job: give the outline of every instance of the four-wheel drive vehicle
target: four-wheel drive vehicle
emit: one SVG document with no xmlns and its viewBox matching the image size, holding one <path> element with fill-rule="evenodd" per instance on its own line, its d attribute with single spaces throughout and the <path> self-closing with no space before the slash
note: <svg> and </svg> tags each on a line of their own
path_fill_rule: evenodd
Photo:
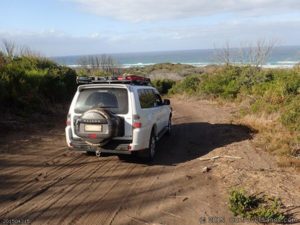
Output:
<svg viewBox="0 0 300 225">
<path fill-rule="evenodd" d="M 78 78 L 79 83 L 86 83 L 79 86 L 71 104 L 67 119 L 67 125 L 65 129 L 66 135 L 66 139 L 68 146 L 76 150 L 91 152 L 95 152 L 99 156 L 101 152 L 115 153 L 120 154 L 129 154 L 136 153 L 149 161 L 154 158 L 156 142 L 166 133 L 171 133 L 171 122 L 172 112 L 168 98 L 163 101 L 156 89 L 150 85 L 150 80 L 139 76 L 130 75 L 130 76 L 119 77 L 118 79 L 101 79 L 94 77 Z"/>
</svg>

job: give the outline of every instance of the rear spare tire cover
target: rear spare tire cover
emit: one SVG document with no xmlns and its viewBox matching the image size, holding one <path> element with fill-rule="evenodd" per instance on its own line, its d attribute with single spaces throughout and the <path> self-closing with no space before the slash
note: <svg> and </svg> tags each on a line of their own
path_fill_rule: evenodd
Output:
<svg viewBox="0 0 300 225">
<path fill-rule="evenodd" d="M 103 109 L 92 109 L 87 111 L 75 122 L 75 131 L 76 135 L 80 137 L 87 143 L 91 145 L 96 145 L 101 146 L 107 143 L 113 136 L 115 128 L 114 117 L 110 111 Z"/>
</svg>

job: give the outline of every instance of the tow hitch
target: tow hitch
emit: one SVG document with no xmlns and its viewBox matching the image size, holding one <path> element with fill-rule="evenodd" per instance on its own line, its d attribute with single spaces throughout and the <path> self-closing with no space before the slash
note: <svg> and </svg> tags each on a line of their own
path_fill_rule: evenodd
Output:
<svg viewBox="0 0 300 225">
<path fill-rule="evenodd" d="M 99 150 L 96 151 L 96 156 L 99 157 L 101 157 L 101 151 Z"/>
</svg>

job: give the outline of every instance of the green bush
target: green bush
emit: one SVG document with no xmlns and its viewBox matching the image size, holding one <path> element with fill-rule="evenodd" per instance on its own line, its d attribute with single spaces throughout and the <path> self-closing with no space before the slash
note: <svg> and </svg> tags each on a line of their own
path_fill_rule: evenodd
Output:
<svg viewBox="0 0 300 225">
<path fill-rule="evenodd" d="M 174 86 L 176 82 L 172 80 L 168 79 L 157 79 L 159 80 L 154 80 L 152 81 L 152 85 L 157 88 L 157 89 L 162 95 L 167 94 L 168 94 L 169 90 Z"/>
<path fill-rule="evenodd" d="M 47 59 L 34 57 L 18 57 L 11 59 L 6 59 L 4 64 L 0 67 L 0 101 L 5 111 L 11 111 L 18 112 L 22 114 L 25 112 L 47 111 L 50 104 L 62 103 L 71 99 L 76 88 L 76 75 L 75 71 L 69 68 L 59 66 Z"/>
<path fill-rule="evenodd" d="M 259 203 L 258 199 L 253 196 L 246 196 L 244 190 L 234 190 L 230 192 L 229 201 L 229 207 L 232 212 L 233 212 L 234 216 L 236 216 L 240 215 L 244 217 L 247 217 L 248 213 L 252 210 L 258 207 Z"/>
<path fill-rule="evenodd" d="M 291 130 L 298 131 L 300 131 L 300 95 L 298 95 L 298 96 L 291 100 L 284 109 L 284 110 L 281 116 L 281 120 L 283 124 Z"/>
<path fill-rule="evenodd" d="M 252 82 L 252 77 L 253 69 L 246 67 L 227 66 L 222 70 L 215 74 L 213 78 L 207 78 L 207 79 L 203 81 L 203 86 L 200 88 L 202 89 L 204 93 L 212 95 L 219 97 L 228 99 L 232 98 L 236 98 L 241 91 L 242 87 L 247 88 L 252 85 L 253 81 Z M 207 88 L 211 86 L 211 83 L 215 83 L 217 87 L 217 91 L 214 90 L 210 88 Z"/>
<path fill-rule="evenodd" d="M 279 199 L 275 198 L 270 198 L 265 195 L 263 199 L 254 195 L 247 195 L 244 190 L 231 190 L 229 197 L 229 209 L 233 212 L 234 216 L 240 216 L 244 218 L 251 219 L 256 219 L 257 221 L 266 222 L 264 223 L 274 222 L 279 223 L 284 221 L 287 217 L 281 210 L 282 204 Z"/>
<path fill-rule="evenodd" d="M 171 94 L 180 93 L 182 94 L 183 93 L 190 95 L 195 95 L 199 89 L 200 79 L 198 75 L 191 75 L 189 76 L 188 76 L 181 81 L 175 84 L 170 90 L 170 92 Z"/>
<path fill-rule="evenodd" d="M 239 82 L 236 78 L 226 74 L 218 74 L 203 80 L 200 86 L 201 92 L 207 95 L 211 95 L 215 97 L 231 98 L 235 98 L 239 92 L 239 91 L 241 87 Z"/>
</svg>

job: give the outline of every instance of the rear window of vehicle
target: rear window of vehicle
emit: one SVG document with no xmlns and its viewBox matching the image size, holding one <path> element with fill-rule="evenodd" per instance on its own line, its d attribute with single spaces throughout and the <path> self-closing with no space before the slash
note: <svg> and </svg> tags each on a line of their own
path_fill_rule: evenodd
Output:
<svg viewBox="0 0 300 225">
<path fill-rule="evenodd" d="M 77 100 L 75 107 L 75 112 L 78 113 L 82 113 L 90 109 L 97 108 L 105 108 L 116 114 L 126 114 L 128 111 L 128 93 L 127 89 L 119 88 L 102 88 L 100 89 L 86 89 L 81 91 Z"/>
</svg>

